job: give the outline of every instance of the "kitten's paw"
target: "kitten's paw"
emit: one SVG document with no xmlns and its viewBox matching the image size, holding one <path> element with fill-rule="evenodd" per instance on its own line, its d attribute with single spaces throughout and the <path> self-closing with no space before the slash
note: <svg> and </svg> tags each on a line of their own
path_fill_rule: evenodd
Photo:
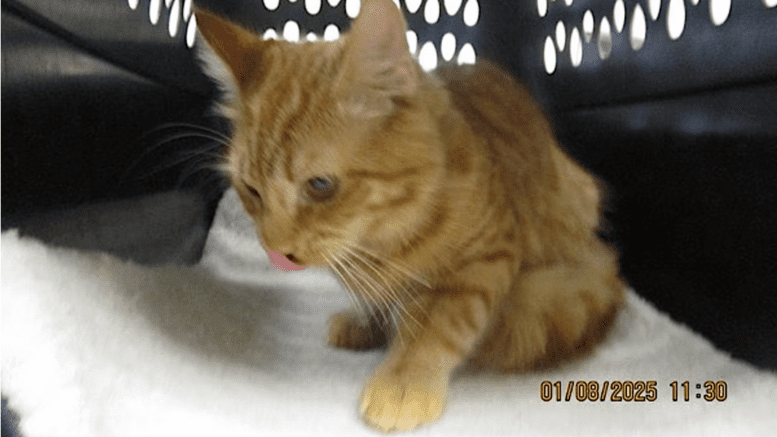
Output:
<svg viewBox="0 0 777 437">
<path fill-rule="evenodd" d="M 329 326 L 328 343 L 335 347 L 353 350 L 363 350 L 375 348 L 383 346 L 386 342 L 386 335 L 374 321 L 366 320 L 362 320 L 356 313 L 349 311 L 337 313 L 330 317 Z"/>
<path fill-rule="evenodd" d="M 363 419 L 369 426 L 385 433 L 409 431 L 437 420 L 443 413 L 447 397 L 448 380 L 444 377 L 413 379 L 404 374 L 378 371 L 366 385 L 362 393 L 360 403 L 360 412 Z"/>
</svg>

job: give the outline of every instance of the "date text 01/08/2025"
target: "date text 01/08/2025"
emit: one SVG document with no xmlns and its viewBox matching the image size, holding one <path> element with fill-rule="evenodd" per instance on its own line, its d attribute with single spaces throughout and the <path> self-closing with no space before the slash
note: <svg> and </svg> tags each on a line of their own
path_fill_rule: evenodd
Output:
<svg viewBox="0 0 777 437">
<path fill-rule="evenodd" d="M 541 400 L 548 402 L 553 401 L 597 401 L 626 402 L 652 402 L 657 400 L 659 395 L 657 382 L 653 380 L 639 381 L 620 381 L 613 381 L 569 381 L 563 391 L 561 381 L 542 381 L 539 392 Z M 703 399 L 708 402 L 715 401 L 724 402 L 727 397 L 727 385 L 725 381 L 707 381 L 695 384 L 695 391 L 689 381 L 674 381 L 668 384 L 671 391 L 671 400 L 676 401 L 689 401 L 693 399 Z"/>
</svg>

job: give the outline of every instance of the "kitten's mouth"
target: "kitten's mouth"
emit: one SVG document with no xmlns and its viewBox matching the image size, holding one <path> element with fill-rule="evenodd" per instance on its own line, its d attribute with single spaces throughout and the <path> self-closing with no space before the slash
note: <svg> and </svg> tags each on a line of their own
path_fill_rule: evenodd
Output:
<svg viewBox="0 0 777 437">
<path fill-rule="evenodd" d="M 285 256 L 275 251 L 271 250 L 267 250 L 267 252 L 271 262 L 276 269 L 282 271 L 298 271 L 307 268 L 307 266 L 301 266 L 296 264 L 290 260 Z"/>
</svg>

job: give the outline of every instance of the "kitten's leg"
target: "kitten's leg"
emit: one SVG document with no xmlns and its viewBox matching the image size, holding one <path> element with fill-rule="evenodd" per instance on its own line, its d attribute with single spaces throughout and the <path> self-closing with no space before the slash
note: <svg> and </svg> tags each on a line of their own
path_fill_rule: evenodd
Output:
<svg viewBox="0 0 777 437">
<path fill-rule="evenodd" d="M 566 359 L 584 353 L 601 340 L 615 318 L 616 311 L 623 301 L 624 284 L 619 276 L 617 258 L 614 252 L 604 244 L 597 242 L 591 245 L 587 260 L 576 264 L 559 264 L 524 273 L 516 285 L 516 290 L 507 297 L 494 316 L 488 333 L 470 358 L 473 368 L 493 368 L 505 371 L 521 371 L 552 366 Z"/>
<path fill-rule="evenodd" d="M 397 334 L 392 340 L 386 359 L 376 370 L 362 392 L 360 411 L 367 424 L 384 432 L 410 430 L 438 419 L 444 410 L 451 375 L 458 365 L 464 361 L 480 338 L 487 326 L 491 314 L 510 284 L 510 272 L 505 259 L 493 261 L 474 262 L 459 271 L 454 282 L 418 297 L 414 304 L 407 306 L 413 317 L 405 317 L 400 321 Z"/>
<path fill-rule="evenodd" d="M 376 318 L 378 316 L 368 317 L 351 310 L 340 312 L 332 315 L 329 320 L 328 343 L 333 346 L 339 348 L 353 350 L 365 350 L 383 346 L 387 342 L 387 337 L 384 329 Z"/>
</svg>

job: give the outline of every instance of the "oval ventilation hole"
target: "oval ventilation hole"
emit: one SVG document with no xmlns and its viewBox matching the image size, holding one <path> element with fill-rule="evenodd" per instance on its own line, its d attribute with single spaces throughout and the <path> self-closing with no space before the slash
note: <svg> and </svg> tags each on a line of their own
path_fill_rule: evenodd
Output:
<svg viewBox="0 0 777 437">
<path fill-rule="evenodd" d="M 325 28 L 323 37 L 325 41 L 332 41 L 337 40 L 340 36 L 340 32 L 338 27 L 334 24 L 330 24 Z"/>
<path fill-rule="evenodd" d="M 408 30 L 406 33 L 406 37 L 409 49 L 409 52 L 415 54 L 418 48 L 418 38 L 416 33 L 412 30 Z"/>
<path fill-rule="evenodd" d="M 315 15 L 319 13 L 321 9 L 322 5 L 322 4 L 321 0 L 305 0 L 305 8 L 308 14 L 313 15 Z"/>
<path fill-rule="evenodd" d="M 661 4 L 661 0 L 649 0 L 648 3 L 648 7 L 650 16 L 653 21 L 657 20 L 658 17 L 660 12 Z"/>
<path fill-rule="evenodd" d="M 570 60 L 573 67 L 577 67 L 581 64 L 582 60 L 583 53 L 582 44 L 582 40 L 579 32 L 577 27 L 574 27 L 570 35 L 569 50 L 570 56 Z"/>
<path fill-rule="evenodd" d="M 470 64 L 474 64 L 476 60 L 476 54 L 473 47 L 470 43 L 466 43 L 461 49 L 457 58 L 457 62 L 459 65 Z"/>
<path fill-rule="evenodd" d="M 698 5 L 699 1 L 700 0 L 690 0 L 691 5 L 695 6 Z"/>
<path fill-rule="evenodd" d="M 263 0 L 263 4 L 266 9 L 272 11 L 273 11 L 278 8 L 279 4 L 279 0 Z"/>
<path fill-rule="evenodd" d="M 427 0 L 426 5 L 424 9 L 424 17 L 425 21 L 429 24 L 435 24 L 438 20 L 440 16 L 440 6 L 438 0 Z"/>
<path fill-rule="evenodd" d="M 456 38 L 452 33 L 448 32 L 442 38 L 440 46 L 440 50 L 442 58 L 446 61 L 450 61 L 455 54 L 456 48 Z"/>
<path fill-rule="evenodd" d="M 714 25 L 718 26 L 722 25 L 726 21 L 729 16 L 731 10 L 732 2 L 731 0 L 709 0 L 709 9 L 711 20 Z"/>
<path fill-rule="evenodd" d="M 429 71 L 434 69 L 437 65 L 437 52 L 434 45 L 431 41 L 427 41 L 421 48 L 418 57 L 418 61 L 421 66 L 425 71 Z"/>
<path fill-rule="evenodd" d="M 405 4 L 408 11 L 412 14 L 416 13 L 419 9 L 421 5 L 421 0 L 405 0 Z"/>
<path fill-rule="evenodd" d="M 543 53 L 543 59 L 546 72 L 550 75 L 555 71 L 557 62 L 556 55 L 556 50 L 552 38 L 548 36 L 545 41 Z"/>
<path fill-rule="evenodd" d="M 610 56 L 612 49 L 612 40 L 611 27 L 607 18 L 608 17 L 604 17 L 600 23 L 598 39 L 597 44 L 599 55 L 602 60 L 606 59 Z"/>
<path fill-rule="evenodd" d="M 186 0 L 184 1 L 183 10 L 183 17 L 185 21 L 189 21 L 190 18 L 192 14 L 192 0 Z"/>
<path fill-rule="evenodd" d="M 765 7 L 770 8 L 774 8 L 776 5 L 777 7 L 777 0 L 762 0 L 763 3 Z"/>
<path fill-rule="evenodd" d="M 139 0 L 128 0 L 128 4 L 129 6 L 132 10 L 136 10 L 139 4 Z"/>
<path fill-rule="evenodd" d="M 289 20 L 285 24 L 283 30 L 283 38 L 288 41 L 296 42 L 299 41 L 300 35 L 300 29 L 298 24 L 294 21 Z"/>
<path fill-rule="evenodd" d="M 463 18 L 466 25 L 470 27 L 475 26 L 479 18 L 479 5 L 477 0 L 468 0 L 464 8 Z"/>
<path fill-rule="evenodd" d="M 686 12 L 684 2 L 684 0 L 670 0 L 667 11 L 667 32 L 670 39 L 675 40 L 679 38 L 683 32 L 686 18 Z"/>
<path fill-rule="evenodd" d="M 314 33 L 313 32 L 309 32 L 306 36 L 306 40 L 312 42 L 316 41 L 318 40 L 318 36 Z"/>
<path fill-rule="evenodd" d="M 617 0 L 614 6 L 613 11 L 613 22 L 616 32 L 619 33 L 624 29 L 626 15 L 625 14 L 625 6 L 622 0 Z"/>
<path fill-rule="evenodd" d="M 446 11 L 449 16 L 454 16 L 458 11 L 461 6 L 462 0 L 444 0 L 444 4 L 445 8 Z"/>
<path fill-rule="evenodd" d="M 178 33 L 181 17 L 181 7 L 180 0 L 174 0 L 171 7 L 169 11 L 169 15 L 168 30 L 170 36 L 175 37 Z"/>
<path fill-rule="evenodd" d="M 186 43 L 189 48 L 191 48 L 195 45 L 197 30 L 196 21 L 196 17 L 192 15 L 189 20 L 187 28 L 186 39 Z"/>
<path fill-rule="evenodd" d="M 334 8 L 335 7 L 340 3 L 340 0 L 327 0 L 327 2 L 330 6 Z"/>
<path fill-rule="evenodd" d="M 544 17 L 547 13 L 548 5 L 548 0 L 537 0 L 537 7 L 538 13 L 540 17 Z"/>
<path fill-rule="evenodd" d="M 646 37 L 646 18 L 641 6 L 637 3 L 632 14 L 630 25 L 630 33 L 629 38 L 632 49 L 636 51 L 640 50 L 644 44 Z"/>
<path fill-rule="evenodd" d="M 346 14 L 352 19 L 357 17 L 360 10 L 361 4 L 360 0 L 345 0 L 345 6 Z"/>
<path fill-rule="evenodd" d="M 149 4 L 149 19 L 152 25 L 156 25 L 159 21 L 161 14 L 161 0 L 151 0 Z"/>
<path fill-rule="evenodd" d="M 274 29 L 270 28 L 269 28 L 262 34 L 262 38 L 268 40 L 273 40 L 278 39 L 278 35 L 276 31 Z"/>
<path fill-rule="evenodd" d="M 583 36 L 586 43 L 590 43 L 593 35 L 594 29 L 594 18 L 593 14 L 591 10 L 587 10 L 584 14 L 583 18 L 582 25 Z"/>
<path fill-rule="evenodd" d="M 564 0 L 564 1 L 566 5 L 567 6 L 571 6 L 573 2 L 573 0 Z"/>
<path fill-rule="evenodd" d="M 563 52 L 565 48 L 566 38 L 566 31 L 564 23 L 562 21 L 558 21 L 555 29 L 555 33 L 556 43 L 560 52 Z"/>
</svg>

